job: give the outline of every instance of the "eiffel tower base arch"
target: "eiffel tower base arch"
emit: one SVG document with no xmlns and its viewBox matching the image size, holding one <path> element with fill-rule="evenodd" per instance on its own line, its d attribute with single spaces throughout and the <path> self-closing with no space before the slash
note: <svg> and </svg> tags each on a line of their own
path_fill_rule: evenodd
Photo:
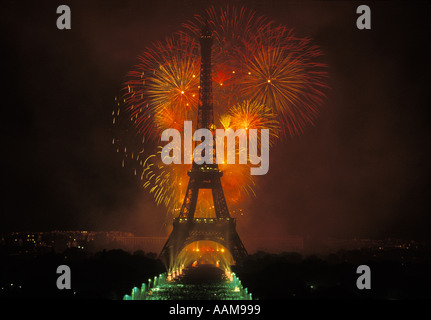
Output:
<svg viewBox="0 0 431 320">
<path fill-rule="evenodd" d="M 192 219 L 184 218 L 175 218 L 173 224 L 173 229 L 167 241 L 160 254 L 160 258 L 168 269 L 175 264 L 175 260 L 182 249 L 191 243 L 198 241 L 206 240 L 213 241 L 222 245 L 228 249 L 232 255 L 235 263 L 239 263 L 247 256 L 247 252 L 236 230 L 236 222 L 234 218 L 196 218 Z"/>
</svg>

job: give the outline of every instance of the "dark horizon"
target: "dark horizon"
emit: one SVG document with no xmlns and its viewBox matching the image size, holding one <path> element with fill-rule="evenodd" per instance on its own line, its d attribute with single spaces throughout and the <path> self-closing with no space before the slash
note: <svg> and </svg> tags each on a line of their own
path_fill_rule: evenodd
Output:
<svg viewBox="0 0 431 320">
<path fill-rule="evenodd" d="M 429 168 L 430 153 L 427 147 L 430 134 L 427 113 L 430 103 L 427 76 L 430 70 L 430 5 L 426 2 L 367 2 L 372 12 L 372 30 L 357 30 L 356 23 L 358 2 L 291 2 L 270 0 L 228 2 L 252 9 L 294 29 L 298 36 L 309 37 L 322 49 L 329 72 L 329 92 L 315 125 L 306 127 L 303 135 L 281 141 L 270 151 L 269 174 L 257 179 L 256 196 L 244 202 L 245 215 L 237 219 L 237 231 L 246 244 L 248 237 L 295 235 L 318 239 L 328 237 L 351 238 L 395 238 L 431 240 Z M 149 236 L 167 236 L 170 228 L 164 207 L 156 205 L 149 194 L 141 188 L 134 174 L 121 167 L 121 160 L 111 143 L 113 135 L 111 112 L 126 75 L 147 46 L 172 34 L 194 14 L 208 7 L 211 1 L 142 1 L 71 1 L 72 29 L 60 31 L 55 26 L 57 2 L 47 1 L 42 4 L 26 1 L 2 3 L 1 17 L 6 73 L 2 133 L 4 187 L 0 232 L 64 230 L 121 230 Z"/>
</svg>

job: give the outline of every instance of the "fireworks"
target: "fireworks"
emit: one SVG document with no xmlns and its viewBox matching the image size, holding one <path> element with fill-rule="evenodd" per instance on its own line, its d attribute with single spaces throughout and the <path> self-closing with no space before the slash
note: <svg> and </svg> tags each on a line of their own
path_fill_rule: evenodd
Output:
<svg viewBox="0 0 431 320">
<path fill-rule="evenodd" d="M 155 140 L 159 139 L 162 131 L 167 128 L 181 128 L 184 120 L 193 118 L 197 108 L 198 96 L 200 61 L 196 42 L 186 38 L 175 39 L 169 38 L 163 43 L 157 42 L 139 58 L 140 62 L 133 71 L 129 72 L 125 87 L 124 101 L 138 132 Z"/>
<path fill-rule="evenodd" d="M 213 33 L 213 74 L 214 119 L 216 127 L 227 129 L 258 129 L 269 129 L 269 145 L 273 146 L 280 138 L 301 133 L 307 125 L 314 123 L 324 98 L 326 71 L 326 66 L 317 59 L 322 55 L 320 49 L 309 40 L 296 37 L 291 30 L 249 10 L 228 7 L 219 11 L 212 7 L 184 24 L 178 33 L 162 42 L 156 42 L 139 57 L 139 62 L 129 73 L 124 85 L 123 97 L 119 99 L 113 113 L 113 124 L 118 126 L 120 112 L 127 119 L 138 136 L 137 145 L 127 148 L 119 145 L 119 139 L 113 139 L 118 151 L 124 154 L 123 166 L 132 165 L 135 174 L 141 178 L 143 188 L 152 194 L 157 204 L 164 204 L 173 215 L 179 212 L 187 186 L 189 165 L 164 165 L 160 158 L 160 137 L 163 130 L 171 128 L 183 131 L 184 120 L 196 121 L 199 92 L 200 56 L 198 39 L 202 27 L 207 21 Z M 254 179 L 250 174 L 250 165 L 221 163 L 218 168 L 223 171 L 222 186 L 229 206 L 240 204 L 248 196 L 253 193 Z M 201 192 L 195 215 L 210 216 L 213 206 L 211 193 Z"/>
<path fill-rule="evenodd" d="M 235 66 L 235 60 L 238 54 L 243 54 L 249 44 L 256 35 L 258 33 L 271 27 L 273 23 L 267 18 L 262 16 L 258 16 L 255 12 L 244 8 L 239 9 L 227 6 L 219 11 L 212 7 L 207 10 L 201 15 L 195 15 L 193 19 L 183 24 L 184 30 L 178 33 L 187 38 L 198 39 L 203 26 L 208 23 L 213 35 L 214 41 L 213 55 L 216 65 L 223 62 L 227 65 Z"/>
<path fill-rule="evenodd" d="M 250 101 L 246 100 L 235 105 L 228 110 L 230 123 L 229 127 L 235 130 L 240 129 L 244 129 L 247 131 L 251 129 L 255 129 L 259 130 L 264 129 L 269 129 L 270 137 L 269 145 L 272 145 L 279 137 L 280 129 L 280 124 L 275 113 L 266 105 L 256 100 Z"/>
<path fill-rule="evenodd" d="M 278 27 L 263 33 L 259 33 L 250 45 L 250 49 L 242 57 L 248 69 L 247 75 L 243 79 L 241 89 L 244 96 L 249 99 L 270 107 L 275 113 L 279 115 L 283 124 L 281 128 L 291 135 L 301 134 L 305 126 L 313 123 L 318 113 L 318 108 L 323 103 L 326 76 L 325 65 L 315 61 L 322 54 L 316 46 L 310 46 L 310 39 L 297 39 L 290 30 L 284 27 Z"/>
</svg>

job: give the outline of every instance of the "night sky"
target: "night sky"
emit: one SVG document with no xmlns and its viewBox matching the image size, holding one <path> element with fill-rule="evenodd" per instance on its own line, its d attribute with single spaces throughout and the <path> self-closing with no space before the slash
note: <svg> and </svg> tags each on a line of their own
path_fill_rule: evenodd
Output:
<svg viewBox="0 0 431 320">
<path fill-rule="evenodd" d="M 430 3 L 426 2 L 268 1 L 229 1 L 252 9 L 294 29 L 298 36 L 310 37 L 324 52 L 323 61 L 328 64 L 330 91 L 315 126 L 308 126 L 303 135 L 280 142 L 270 152 L 270 167 L 268 175 L 257 178 L 257 197 L 244 203 L 246 216 L 237 222 L 240 237 L 293 234 L 310 237 L 378 238 L 401 237 L 412 239 L 430 239 L 430 135 L 428 110 L 430 106 Z M 165 209 L 157 206 L 148 194 L 139 187 L 138 179 L 121 167 L 121 159 L 111 144 L 113 136 L 111 112 L 126 74 L 137 61 L 137 56 L 154 41 L 161 40 L 177 31 L 181 24 L 210 5 L 210 1 L 161 0 L 157 1 L 13 1 L 1 1 L 2 65 L 3 82 L 1 138 L 2 160 L 2 203 L 0 231 L 95 230 L 122 230 L 148 236 L 166 236 Z M 369 4 L 372 16 L 372 30 L 356 29 L 356 7 L 361 4 Z M 68 3 L 72 13 L 72 30 L 56 29 L 56 7 Z"/>
</svg>

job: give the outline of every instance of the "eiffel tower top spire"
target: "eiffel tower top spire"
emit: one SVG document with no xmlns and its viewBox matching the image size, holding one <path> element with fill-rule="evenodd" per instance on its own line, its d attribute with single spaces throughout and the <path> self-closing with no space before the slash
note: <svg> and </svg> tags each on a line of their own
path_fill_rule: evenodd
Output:
<svg viewBox="0 0 431 320">
<path fill-rule="evenodd" d="M 202 29 L 200 39 L 201 59 L 200 82 L 199 99 L 198 110 L 197 129 L 204 128 L 212 130 L 214 126 L 213 106 L 212 85 L 211 58 L 211 51 L 213 40 L 211 30 L 207 21 L 205 25 Z"/>
</svg>

